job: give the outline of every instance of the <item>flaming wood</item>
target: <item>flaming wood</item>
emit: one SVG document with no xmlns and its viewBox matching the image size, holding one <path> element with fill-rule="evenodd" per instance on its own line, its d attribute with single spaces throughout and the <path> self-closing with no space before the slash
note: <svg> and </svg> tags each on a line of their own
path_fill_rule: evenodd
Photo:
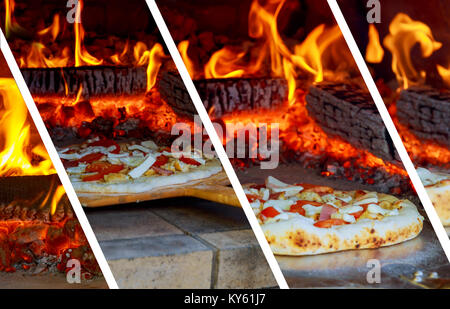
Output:
<svg viewBox="0 0 450 309">
<path fill-rule="evenodd" d="M 207 79 L 193 81 L 196 87 L 205 107 L 213 118 L 219 118 L 232 113 L 240 111 L 270 109 L 275 108 L 282 105 L 287 98 L 288 87 L 285 79 L 267 78 L 232 78 L 228 79 Z M 159 84 L 159 91 L 167 103 L 179 114 L 191 116 L 197 113 L 195 108 L 178 74 L 171 72 L 165 72 L 162 77 Z"/>
<path fill-rule="evenodd" d="M 83 85 L 82 97 L 86 99 L 90 97 L 109 94 L 120 95 L 129 95 L 141 93 L 145 93 L 147 85 L 147 79 L 146 68 L 142 67 L 126 67 L 104 66 L 86 66 L 82 67 L 46 68 L 27 68 L 21 69 L 24 78 L 32 94 L 55 95 L 66 96 L 66 84 L 68 89 L 68 95 L 76 95 L 80 85 Z"/>
<path fill-rule="evenodd" d="M 308 112 L 328 134 L 338 136 L 342 138 L 358 148 L 362 148 L 385 160 L 392 161 L 398 160 L 398 156 L 385 126 L 369 94 L 355 86 L 346 84 L 322 83 L 310 87 L 308 95 L 306 97 Z"/>
<path fill-rule="evenodd" d="M 0 222 L 10 220 L 32 221 L 44 223 L 55 222 L 59 222 L 66 219 L 70 219 L 74 217 L 72 209 L 66 197 L 62 198 L 54 214 L 50 214 L 50 202 L 45 203 L 43 207 L 41 205 L 50 189 L 54 191 L 59 182 L 57 174 L 47 176 L 28 176 L 6 177 L 0 177 Z"/>
<path fill-rule="evenodd" d="M 397 115 L 400 122 L 406 126 L 418 137 L 424 139 L 432 140 L 448 147 L 450 146 L 450 129 L 449 125 L 450 113 L 450 91 L 446 90 L 441 91 L 427 87 L 421 87 L 415 86 L 402 91 L 397 102 Z"/>
</svg>

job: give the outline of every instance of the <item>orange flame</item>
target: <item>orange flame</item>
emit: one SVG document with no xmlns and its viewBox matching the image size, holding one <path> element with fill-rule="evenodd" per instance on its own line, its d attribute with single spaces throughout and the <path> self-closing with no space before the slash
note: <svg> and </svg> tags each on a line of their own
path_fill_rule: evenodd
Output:
<svg viewBox="0 0 450 309">
<path fill-rule="evenodd" d="M 6 37 L 9 38 L 12 33 L 26 33 L 26 30 L 20 26 L 14 18 L 15 3 L 14 0 L 6 0 L 5 3 L 5 29 Z"/>
<path fill-rule="evenodd" d="M 13 78 L 0 78 L 0 95 L 3 100 L 3 106 L 4 110 L 0 119 L 0 133 L 2 142 L 0 156 L 0 175 L 46 175 L 55 173 L 53 166 L 44 147 L 41 143 L 35 146 L 31 146 L 31 126 L 28 119 L 27 109 Z M 42 159 L 38 162 L 34 162 L 36 157 Z"/>
<path fill-rule="evenodd" d="M 119 54 L 120 53 L 117 53 L 110 57 L 113 62 L 114 63 L 118 65 L 122 65 L 126 64 L 122 60 L 126 55 L 128 53 L 129 45 L 129 40 L 127 40 L 124 47 L 123 51 Z"/>
<path fill-rule="evenodd" d="M 421 53 L 424 58 L 428 58 L 431 54 L 443 45 L 439 42 L 435 41 L 430 28 L 425 24 L 419 21 L 412 20 L 409 16 L 403 13 L 399 13 L 393 19 L 389 27 L 390 34 L 384 38 L 383 45 L 389 49 L 392 54 L 392 69 L 400 85 L 405 89 L 414 84 L 422 83 L 426 76 L 425 70 L 418 72 L 413 65 L 411 58 L 411 50 L 416 44 L 420 44 Z"/>
<path fill-rule="evenodd" d="M 88 53 L 84 45 L 84 40 L 85 32 L 81 22 L 81 14 L 83 7 L 83 0 L 78 0 L 78 3 L 76 12 L 76 16 L 74 24 L 75 40 L 75 65 L 76 67 L 84 65 L 99 65 L 103 63 L 103 60 L 96 58 Z M 79 23 L 75 21 L 80 21 Z"/>
<path fill-rule="evenodd" d="M 189 41 L 187 40 L 183 41 L 178 44 L 178 49 L 182 57 L 183 61 L 185 64 L 191 78 L 193 79 L 195 75 L 195 69 L 194 64 L 190 59 L 188 56 Z"/>
<path fill-rule="evenodd" d="M 25 59 L 22 56 L 19 60 L 21 64 L 26 64 L 27 67 L 32 68 L 47 67 L 51 68 L 58 67 L 63 67 L 67 65 L 69 58 L 70 51 L 68 47 L 65 47 L 62 51 L 61 56 L 54 57 L 46 47 L 41 43 L 37 42 L 33 42 L 29 53 Z"/>
<path fill-rule="evenodd" d="M 158 43 L 154 44 L 150 51 L 148 50 L 146 44 L 142 42 L 138 42 L 134 47 L 134 51 L 135 65 L 140 66 L 147 64 L 147 91 L 149 91 L 153 88 L 156 83 L 156 78 L 163 61 L 167 57 L 164 52 L 162 45 Z"/>
<path fill-rule="evenodd" d="M 59 33 L 60 29 L 60 18 L 58 14 L 55 14 L 53 20 L 52 25 L 38 32 L 39 37 L 40 36 L 43 36 L 49 33 L 51 34 L 52 39 L 53 43 L 56 39 Z"/>
<path fill-rule="evenodd" d="M 287 47 L 278 31 L 278 16 L 286 0 L 276 0 L 268 1 L 263 5 L 257 0 L 253 0 L 249 14 L 249 37 L 259 40 L 255 46 L 248 48 L 226 46 L 214 53 L 205 66 L 203 72 L 204 78 L 228 78 L 250 76 L 263 72 L 263 65 L 268 61 L 272 76 L 285 78 L 288 82 L 289 88 L 288 98 L 291 103 L 297 86 L 296 79 L 301 72 L 306 72 L 312 75 L 315 82 L 321 82 L 324 78 L 325 72 L 324 63 L 326 54 L 329 53 L 328 57 L 333 57 L 333 47 L 342 40 L 342 34 L 337 26 L 326 28 L 323 24 L 314 29 L 301 44 L 296 45 L 293 52 Z M 194 71 L 192 61 L 183 50 L 183 58 L 190 68 L 191 76 L 197 76 Z M 349 54 L 345 59 L 338 55 L 341 62 L 354 62 Z"/>
<path fill-rule="evenodd" d="M 51 203 L 50 210 L 51 215 L 55 214 L 57 208 L 59 204 L 59 203 L 65 194 L 65 191 L 63 186 L 61 185 L 59 185 L 53 194 Z"/>
<path fill-rule="evenodd" d="M 237 64 L 242 58 L 245 54 L 244 51 L 236 54 L 227 47 L 225 47 L 220 50 L 215 52 L 211 57 L 209 61 L 205 66 L 205 72 L 204 70 L 205 78 L 209 79 L 214 78 L 233 78 L 242 77 L 244 73 L 245 68 L 241 67 Z"/>
<path fill-rule="evenodd" d="M 367 46 L 366 52 L 366 56 L 365 57 L 368 62 L 373 63 L 380 63 L 382 60 L 384 56 L 384 51 L 381 45 L 379 36 L 378 32 L 376 28 L 373 24 L 370 24 L 369 27 L 368 38 L 369 36 L 369 42 Z"/>
<path fill-rule="evenodd" d="M 163 59 L 167 57 L 164 52 L 163 49 L 162 45 L 158 43 L 156 43 L 152 48 L 150 51 L 149 58 L 149 62 L 147 70 L 147 91 L 151 90 L 155 84 L 158 73 L 163 61 Z"/>
<path fill-rule="evenodd" d="M 444 67 L 440 65 L 437 65 L 437 70 L 442 79 L 445 85 L 446 84 L 449 88 L 450 86 L 450 66 L 447 68 Z"/>
</svg>

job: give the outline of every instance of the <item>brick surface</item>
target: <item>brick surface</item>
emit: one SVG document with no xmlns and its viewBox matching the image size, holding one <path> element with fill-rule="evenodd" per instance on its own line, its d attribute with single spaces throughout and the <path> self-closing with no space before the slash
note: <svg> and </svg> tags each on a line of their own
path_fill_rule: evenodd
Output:
<svg viewBox="0 0 450 309">
<path fill-rule="evenodd" d="M 88 217 L 91 225 L 99 241 L 119 239 L 125 239 L 138 238 L 148 236 L 158 236 L 178 234 L 182 234 L 183 232 L 158 216 L 145 209 L 129 209 L 124 208 L 120 209 L 109 209 L 101 211 L 89 212 Z"/>
<path fill-rule="evenodd" d="M 138 239 L 119 240 L 99 242 L 106 257 L 117 282 L 120 288 L 211 288 L 211 277 L 213 253 L 211 249 L 191 237 L 184 235 L 170 235 L 172 236 L 150 237 Z"/>
<path fill-rule="evenodd" d="M 178 199 L 166 200 L 164 207 L 152 207 L 151 210 L 169 222 L 186 232 L 195 234 L 242 229 L 250 228 L 242 209 L 219 204 L 192 198 L 186 198 L 182 199 Z"/>
<path fill-rule="evenodd" d="M 234 231 L 200 234 L 199 237 L 218 249 L 216 256 L 216 268 L 213 277 L 215 282 L 213 284 L 215 288 L 246 288 L 251 287 L 256 288 L 277 286 L 276 282 L 263 254 L 255 237 L 252 230 L 240 230 Z"/>
</svg>

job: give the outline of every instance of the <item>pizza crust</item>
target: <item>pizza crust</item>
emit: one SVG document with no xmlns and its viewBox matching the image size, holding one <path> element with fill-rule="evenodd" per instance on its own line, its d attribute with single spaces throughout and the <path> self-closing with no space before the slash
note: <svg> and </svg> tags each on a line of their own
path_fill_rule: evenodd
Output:
<svg viewBox="0 0 450 309">
<path fill-rule="evenodd" d="M 153 190 L 158 188 L 185 183 L 195 180 L 204 179 L 221 172 L 222 171 L 222 167 L 219 161 L 215 159 L 193 169 L 188 172 L 181 172 L 167 176 L 157 175 L 158 176 L 143 177 L 133 180 L 128 180 L 124 182 L 113 183 L 109 183 L 97 181 L 84 182 L 71 177 L 71 181 L 76 192 L 81 193 L 139 193 Z"/>
<path fill-rule="evenodd" d="M 381 220 L 376 220 L 362 219 L 355 223 L 351 224 L 335 226 L 328 228 L 320 228 L 316 227 L 306 218 L 298 216 L 288 220 L 265 224 L 261 225 L 265 235 L 275 255 L 309 255 L 355 249 L 375 248 L 392 245 L 414 238 L 420 233 L 423 227 L 423 218 L 419 213 L 414 204 L 407 200 L 401 202 L 402 209 L 399 209 L 399 214 L 395 216 L 389 216 L 385 217 Z"/>
<path fill-rule="evenodd" d="M 438 184 L 425 187 L 426 191 L 430 198 L 443 225 L 446 226 L 450 226 L 450 180 L 445 180 Z"/>
<path fill-rule="evenodd" d="M 450 175 L 445 173 L 433 172 L 424 168 L 420 167 L 416 169 L 421 180 L 424 185 L 428 195 L 434 206 L 439 217 L 441 221 L 444 226 L 450 226 Z"/>
</svg>

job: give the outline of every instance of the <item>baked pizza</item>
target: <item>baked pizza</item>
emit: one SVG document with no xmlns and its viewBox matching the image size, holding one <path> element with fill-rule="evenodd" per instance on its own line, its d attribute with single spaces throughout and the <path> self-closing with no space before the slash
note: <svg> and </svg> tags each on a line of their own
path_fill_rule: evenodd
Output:
<svg viewBox="0 0 450 309">
<path fill-rule="evenodd" d="M 335 190 L 331 187 L 306 184 L 286 184 L 272 177 L 268 177 L 264 185 L 250 185 L 246 187 L 245 191 L 254 212 L 274 253 L 281 255 L 309 255 L 353 249 L 376 248 L 396 244 L 413 238 L 419 234 L 423 227 L 423 218 L 419 213 L 415 205 L 408 200 L 401 200 L 391 195 L 360 190 L 354 191 L 345 191 Z"/>
<path fill-rule="evenodd" d="M 444 226 L 450 226 L 450 176 L 449 174 L 434 172 L 424 168 L 418 168 L 417 171 L 420 178 L 432 202 L 441 221 Z"/>
<path fill-rule="evenodd" d="M 196 180 L 207 178 L 222 171 L 221 163 L 213 156 L 208 156 L 197 151 L 193 151 L 189 153 L 172 152 L 169 147 L 160 147 L 151 140 L 136 142 L 119 142 L 109 139 L 97 137 L 83 143 L 57 149 L 76 192 L 91 193 L 138 193 L 152 190 L 157 188 L 186 183 Z"/>
</svg>

